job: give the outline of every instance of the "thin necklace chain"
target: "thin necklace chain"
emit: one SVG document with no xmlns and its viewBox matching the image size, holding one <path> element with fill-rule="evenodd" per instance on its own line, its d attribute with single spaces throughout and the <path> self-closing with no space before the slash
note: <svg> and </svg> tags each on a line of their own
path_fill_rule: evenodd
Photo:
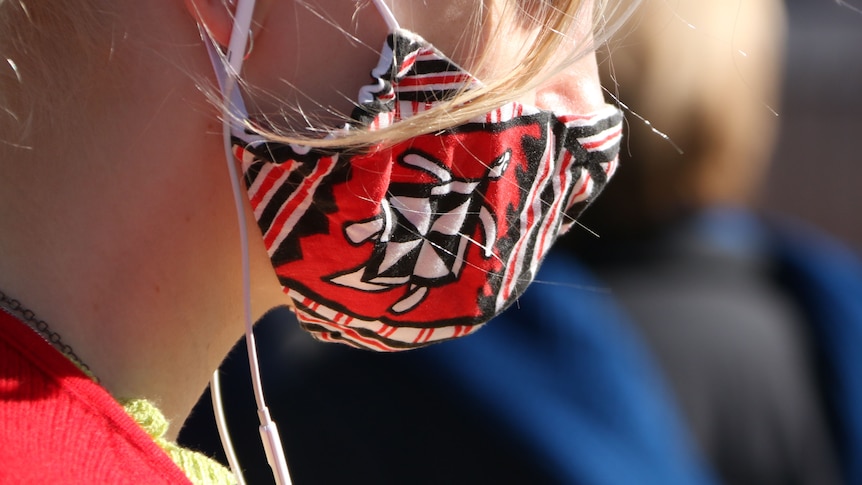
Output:
<svg viewBox="0 0 862 485">
<path fill-rule="evenodd" d="M 38 333 L 48 342 L 85 372 L 89 376 L 98 382 L 98 380 L 93 374 L 91 370 L 74 351 L 71 346 L 63 342 L 60 334 L 52 330 L 47 322 L 38 318 L 33 311 L 25 307 L 17 300 L 9 297 L 2 291 L 0 291 L 0 307 L 4 308 L 15 316 L 19 317 L 32 329 Z"/>
</svg>

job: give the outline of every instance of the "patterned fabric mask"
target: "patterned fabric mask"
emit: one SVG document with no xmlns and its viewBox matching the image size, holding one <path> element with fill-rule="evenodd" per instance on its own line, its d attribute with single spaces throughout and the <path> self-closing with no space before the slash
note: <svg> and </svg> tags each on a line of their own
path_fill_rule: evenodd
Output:
<svg viewBox="0 0 862 485">
<path fill-rule="evenodd" d="M 621 135 L 621 113 L 611 105 L 593 114 L 561 114 L 512 103 L 454 128 L 415 137 L 392 146 L 376 146 L 360 151 L 321 150 L 269 141 L 254 133 L 235 129 L 232 141 L 237 158 L 241 160 L 251 204 L 274 267 L 303 327 L 317 338 L 380 351 L 402 350 L 467 335 L 504 310 L 525 290 L 554 239 L 569 226 L 615 171 Z M 371 72 L 375 82 L 362 89 L 352 123 L 343 130 L 376 130 L 423 112 L 463 89 L 478 86 L 478 81 L 414 33 L 398 30 L 388 36 L 379 65 Z"/>
</svg>

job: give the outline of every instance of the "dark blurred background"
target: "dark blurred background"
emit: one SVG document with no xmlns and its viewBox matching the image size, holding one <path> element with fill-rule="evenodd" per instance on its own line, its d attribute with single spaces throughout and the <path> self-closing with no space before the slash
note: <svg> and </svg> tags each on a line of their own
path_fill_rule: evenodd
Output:
<svg viewBox="0 0 862 485">
<path fill-rule="evenodd" d="M 862 156 L 858 145 L 862 139 L 862 15 L 833 1 L 803 0 L 789 0 L 789 31 L 783 104 L 780 109 L 781 129 L 775 158 L 767 178 L 760 204 L 765 210 L 782 212 L 802 219 L 844 240 L 858 251 L 862 249 L 862 221 L 859 213 L 862 208 Z"/>
</svg>

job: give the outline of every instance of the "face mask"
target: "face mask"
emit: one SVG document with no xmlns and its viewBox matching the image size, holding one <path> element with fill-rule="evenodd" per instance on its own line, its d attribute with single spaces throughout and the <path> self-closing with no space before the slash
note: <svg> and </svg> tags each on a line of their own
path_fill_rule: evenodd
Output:
<svg viewBox="0 0 862 485">
<path fill-rule="evenodd" d="M 621 134 L 621 113 L 611 105 L 593 114 L 553 113 L 511 102 L 490 113 L 453 128 L 408 139 L 393 146 L 372 147 L 362 151 L 321 150 L 272 142 L 237 128 L 232 131 L 234 152 L 241 162 L 251 204 L 274 267 L 303 327 L 317 338 L 380 351 L 401 350 L 468 335 L 509 306 L 524 291 L 555 238 L 570 227 L 580 211 L 591 201 L 615 170 Z M 352 123 L 343 130 L 377 130 L 424 111 L 464 89 L 479 85 L 478 81 L 415 34 L 399 29 L 387 37 L 378 66 L 371 72 L 375 82 L 361 90 Z M 248 119 L 241 101 L 234 96 L 239 117 Z"/>
</svg>

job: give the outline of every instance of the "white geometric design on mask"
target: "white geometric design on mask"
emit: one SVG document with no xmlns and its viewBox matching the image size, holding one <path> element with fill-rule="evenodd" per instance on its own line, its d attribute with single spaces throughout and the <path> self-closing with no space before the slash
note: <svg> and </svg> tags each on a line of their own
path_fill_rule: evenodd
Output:
<svg viewBox="0 0 862 485">
<path fill-rule="evenodd" d="M 450 269 L 440 256 L 435 248 L 427 242 L 422 244 L 415 266 L 414 275 L 431 280 L 445 277 L 450 273 Z"/>
<path fill-rule="evenodd" d="M 422 243 L 421 239 L 411 241 L 398 243 L 399 242 L 391 242 L 387 243 L 385 251 L 385 256 L 379 268 L 379 273 L 384 273 L 396 264 Z M 378 280 L 376 278 L 372 281 Z"/>
<path fill-rule="evenodd" d="M 424 299 L 428 292 L 428 287 L 417 286 L 411 288 L 407 295 L 394 304 L 391 308 L 391 312 L 398 314 L 407 312 L 416 307 Z"/>
<path fill-rule="evenodd" d="M 479 217 L 483 227 L 483 232 L 485 239 L 485 245 L 482 246 L 484 250 L 483 254 L 485 258 L 490 258 L 493 253 L 493 245 L 488 243 L 497 240 L 497 227 L 496 222 L 491 212 L 484 206 L 480 208 Z"/>
<path fill-rule="evenodd" d="M 405 164 L 432 175 L 438 182 L 415 193 L 429 193 L 430 197 L 416 197 L 411 195 L 390 193 L 384 200 L 377 218 L 345 225 L 345 235 L 352 243 L 375 242 L 373 262 L 369 262 L 352 272 L 329 278 L 332 283 L 364 291 L 377 292 L 408 285 L 407 292 L 389 310 L 394 313 L 405 313 L 419 305 L 428 294 L 430 285 L 418 283 L 416 279 L 434 282 L 459 277 L 464 266 L 466 250 L 471 243 L 480 247 L 484 258 L 491 258 L 498 233 L 497 225 L 492 211 L 483 203 L 473 218 L 468 217 L 475 197 L 484 195 L 476 192 L 482 181 L 458 179 L 445 167 L 421 155 L 413 153 L 401 158 Z M 503 175 L 511 159 L 511 152 L 506 152 L 487 167 L 486 179 L 497 179 Z M 460 201 L 452 210 L 436 214 L 433 209 L 445 201 L 450 207 L 452 201 Z M 470 236 L 478 228 L 482 231 L 483 242 L 477 241 Z"/>
<path fill-rule="evenodd" d="M 394 196 L 389 199 L 391 207 L 396 210 L 415 227 L 418 232 L 423 235 L 428 232 L 431 222 L 431 203 L 429 199 L 404 196 Z"/>
<path fill-rule="evenodd" d="M 446 184 L 452 180 L 452 175 L 446 168 L 435 163 L 431 160 L 418 154 L 408 154 L 403 157 L 403 162 L 418 169 L 423 170 L 435 176 L 441 183 Z"/>
<path fill-rule="evenodd" d="M 369 282 L 363 281 L 362 277 L 364 272 L 363 268 L 360 268 L 352 273 L 340 275 L 331 279 L 331 282 L 339 285 L 369 292 L 373 292 L 384 291 L 390 289 L 392 285 L 386 284 L 377 284 L 373 282 Z"/>
<path fill-rule="evenodd" d="M 440 215 L 433 225 L 430 231 L 435 231 L 442 234 L 453 236 L 459 234 L 459 231 L 463 226 L 466 219 L 470 201 L 468 199 L 458 207 L 449 212 Z"/>
<path fill-rule="evenodd" d="M 350 225 L 345 231 L 347 237 L 352 243 L 357 244 L 367 241 L 381 233 L 384 227 L 384 223 L 383 219 L 376 219 L 362 223 L 355 223 Z"/>
</svg>

